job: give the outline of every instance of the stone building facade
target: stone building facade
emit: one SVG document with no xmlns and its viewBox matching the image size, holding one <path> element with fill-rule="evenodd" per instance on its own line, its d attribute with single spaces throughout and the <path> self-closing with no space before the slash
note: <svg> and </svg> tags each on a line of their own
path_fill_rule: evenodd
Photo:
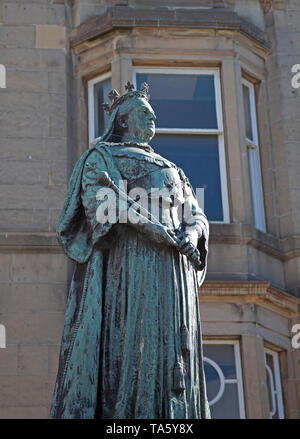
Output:
<svg viewBox="0 0 300 439">
<path fill-rule="evenodd" d="M 199 293 L 209 395 L 213 417 L 250 418 L 300 418 L 300 347 L 292 343 L 294 325 L 299 323 L 300 283 L 300 102 L 296 76 L 300 57 L 300 4 L 297 0 L 0 0 L 0 337 L 0 418 L 47 418 L 58 365 L 58 354 L 68 287 L 73 267 L 56 242 L 55 229 L 71 170 L 77 158 L 99 134 L 105 120 L 99 112 L 99 98 L 110 86 L 120 91 L 128 80 L 137 82 L 146 76 L 157 100 L 154 83 L 163 84 L 175 76 L 182 85 L 183 96 L 192 78 L 200 84 L 199 102 L 212 100 L 216 110 L 216 126 L 183 127 L 179 125 L 170 127 L 158 126 L 158 143 L 179 136 L 187 145 L 197 139 L 201 145 L 214 138 L 217 165 L 214 169 L 219 180 L 220 216 L 211 216 L 208 270 L 206 281 Z M 213 96 L 208 97 L 205 80 L 213 82 Z"/>
</svg>

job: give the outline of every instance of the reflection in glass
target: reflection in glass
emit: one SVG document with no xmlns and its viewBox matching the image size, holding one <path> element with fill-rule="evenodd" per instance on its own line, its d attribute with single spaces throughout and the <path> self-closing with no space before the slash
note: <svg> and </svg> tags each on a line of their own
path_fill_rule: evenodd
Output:
<svg viewBox="0 0 300 439">
<path fill-rule="evenodd" d="M 227 383 L 222 397 L 217 403 L 210 407 L 211 413 L 211 417 L 214 419 L 240 419 L 239 409 L 238 390 L 236 383 Z"/>
<path fill-rule="evenodd" d="M 206 380 L 207 393 L 211 412 L 212 419 L 239 419 L 242 415 L 240 410 L 239 391 L 239 385 L 237 376 L 235 351 L 234 350 L 234 344 L 219 343 L 221 344 L 214 343 L 210 344 L 206 342 L 203 346 L 204 364 L 204 368 Z"/>
<path fill-rule="evenodd" d="M 94 85 L 94 113 L 95 127 L 94 138 L 100 137 L 104 131 L 107 125 L 109 119 L 109 115 L 103 110 L 102 104 L 106 102 L 110 102 L 108 98 L 108 95 L 111 90 L 111 78 L 106 79 L 106 80 L 99 82 Z"/>
<path fill-rule="evenodd" d="M 223 221 L 223 211 L 221 191 L 220 169 L 219 165 L 218 136 L 201 136 L 165 135 L 157 134 L 151 142 L 151 145 L 155 151 L 182 168 L 186 175 L 189 179 L 195 191 L 198 188 L 204 188 L 204 210 L 207 217 L 210 221 Z"/>
<path fill-rule="evenodd" d="M 236 371 L 234 351 L 234 346 L 229 344 L 222 344 L 218 345 L 214 344 L 205 344 L 205 356 L 209 357 L 218 364 L 222 371 L 224 375 L 225 379 L 236 379 Z"/>
<path fill-rule="evenodd" d="M 214 75 L 168 74 L 144 73 L 136 74 L 138 90 L 143 82 L 147 82 L 150 87 L 150 102 L 157 116 L 156 126 L 162 128 L 189 128 L 218 129 L 217 122 L 215 95 Z"/>
<path fill-rule="evenodd" d="M 243 92 L 244 110 L 245 120 L 246 136 L 249 140 L 253 141 L 253 135 L 251 117 L 250 97 L 250 92 L 249 88 L 245 85 L 243 83 Z"/>
<path fill-rule="evenodd" d="M 207 393 L 208 401 L 211 401 L 217 396 L 220 389 L 221 383 L 220 378 L 215 368 L 211 365 L 206 362 L 204 362 L 205 375 L 206 379 Z"/>
</svg>

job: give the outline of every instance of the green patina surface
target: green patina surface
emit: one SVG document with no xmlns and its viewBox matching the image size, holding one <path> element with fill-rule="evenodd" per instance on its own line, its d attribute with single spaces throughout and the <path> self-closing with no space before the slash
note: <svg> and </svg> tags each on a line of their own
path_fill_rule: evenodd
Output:
<svg viewBox="0 0 300 439">
<path fill-rule="evenodd" d="M 155 153 L 147 143 L 153 137 L 155 115 L 147 100 L 147 93 L 129 90 L 121 99 L 115 96 L 109 125 L 100 142 L 84 153 L 75 166 L 68 187 L 66 198 L 57 229 L 57 236 L 67 255 L 77 262 L 68 297 L 59 363 L 59 367 L 50 416 L 54 418 L 153 418 L 206 418 L 210 416 L 207 402 L 203 366 L 200 317 L 198 299 L 198 288 L 205 277 L 208 233 L 208 223 L 183 172 L 172 163 Z M 120 223 L 118 214 L 114 223 L 98 223 L 96 213 L 101 203 L 95 196 L 103 187 L 98 175 L 104 172 L 115 182 L 126 180 L 131 188 L 138 186 L 149 192 L 154 182 L 161 188 L 179 185 L 184 188 L 185 200 L 194 208 L 195 220 L 192 226 L 187 227 L 182 223 L 181 228 L 190 238 L 180 247 L 172 245 L 172 228 L 174 217 L 165 225 Z M 201 254 L 202 269 L 196 270 L 191 255 L 195 254 L 195 245 Z"/>
</svg>

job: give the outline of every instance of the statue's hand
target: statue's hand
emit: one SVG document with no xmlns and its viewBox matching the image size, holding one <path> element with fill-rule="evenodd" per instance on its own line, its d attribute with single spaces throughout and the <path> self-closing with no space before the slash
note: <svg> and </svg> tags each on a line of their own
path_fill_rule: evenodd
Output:
<svg viewBox="0 0 300 439">
<path fill-rule="evenodd" d="M 199 235 L 198 234 L 198 230 L 194 228 L 190 229 L 191 228 L 187 229 L 186 229 L 184 233 L 189 239 L 190 241 L 194 246 L 195 247 L 197 247 Z"/>
<path fill-rule="evenodd" d="M 194 256 L 199 255 L 199 250 L 198 252 L 197 248 L 192 241 L 189 235 L 185 235 L 181 240 L 178 245 L 179 252 L 187 256 L 190 259 L 194 254 Z"/>
<path fill-rule="evenodd" d="M 178 236 L 180 236 L 180 240 L 178 242 L 178 248 L 179 252 L 187 257 L 194 265 L 196 269 L 197 270 L 201 270 L 204 268 L 204 264 L 201 258 L 200 252 L 194 244 L 192 240 L 194 236 L 186 233 L 182 233 Z"/>
</svg>

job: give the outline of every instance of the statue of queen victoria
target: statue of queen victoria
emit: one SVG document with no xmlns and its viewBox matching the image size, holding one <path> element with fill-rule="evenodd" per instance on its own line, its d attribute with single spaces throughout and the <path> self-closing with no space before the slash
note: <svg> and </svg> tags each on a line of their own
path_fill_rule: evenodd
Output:
<svg viewBox="0 0 300 439">
<path fill-rule="evenodd" d="M 125 94 L 121 96 L 114 90 L 109 94 L 113 104 L 105 106 L 110 115 L 108 127 L 99 141 L 82 155 L 75 166 L 68 186 L 66 198 L 57 229 L 58 239 L 68 257 L 76 263 L 68 297 L 59 360 L 59 367 L 50 414 L 51 418 L 111 418 L 124 419 L 195 418 L 210 418 L 210 413 L 207 399 L 203 364 L 201 331 L 198 298 L 198 289 L 205 277 L 208 235 L 208 222 L 197 201 L 191 185 L 181 169 L 155 152 L 148 143 L 155 134 L 155 114 L 149 103 L 148 85 L 144 83 L 139 92 L 128 82 Z"/>
</svg>

